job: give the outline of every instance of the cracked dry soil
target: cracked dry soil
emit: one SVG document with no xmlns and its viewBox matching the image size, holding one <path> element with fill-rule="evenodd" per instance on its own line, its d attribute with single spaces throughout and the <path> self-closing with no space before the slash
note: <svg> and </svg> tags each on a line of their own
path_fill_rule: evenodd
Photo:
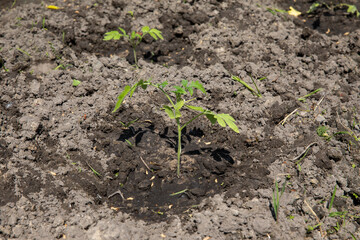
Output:
<svg viewBox="0 0 360 240">
<path fill-rule="evenodd" d="M 313 1 L 275 1 L 265 0 L 255 1 L 212 0 L 164 1 L 78 0 L 56 1 L 1 2 L 0 30 L 0 128 L 0 239 L 264 239 L 360 239 L 360 154 L 359 149 L 360 125 L 360 29 L 360 19 L 335 5 L 341 1 L 324 1 L 330 8 L 322 6 L 310 14 L 306 13 Z M 126 100 L 118 112 L 112 113 L 117 97 L 125 85 L 151 78 L 156 82 L 168 81 L 176 85 L 183 79 L 200 81 L 208 91 L 206 96 L 195 95 L 200 105 L 218 113 L 228 113 L 236 119 L 240 134 L 210 123 L 204 118 L 189 125 L 183 132 L 181 178 L 176 178 L 176 127 L 160 108 L 167 100 L 151 90 L 139 90 L 133 98 Z M 122 27 L 127 31 L 138 30 L 145 25 L 162 30 L 164 41 L 155 41 L 148 37 L 139 45 L 138 57 L 142 69 L 134 69 L 132 50 L 124 41 L 103 41 L 104 33 Z M 276 222 L 273 201 L 274 180 L 281 186 L 287 183 L 281 198 Z M 232 80 L 231 75 L 236 75 L 253 87 L 249 74 L 254 78 L 262 97 L 256 97 L 241 84 Z M 272 14 L 267 8 L 288 9 L 290 5 L 304 13 L 297 18 L 283 13 Z M 316 132 L 321 125 L 329 138 Z M 320 88 L 319 92 L 299 101 L 304 96 Z M 56 5 L 62 9 L 50 10 L 45 5 Z M 81 81 L 79 86 L 72 86 L 73 79 Z M 354 4 L 360 9 L 359 3 L 349 0 L 347 4 Z M 187 120 L 192 115 L 189 110 L 184 116 Z M 129 128 L 122 125 L 136 120 Z M 183 194 L 171 195 L 185 189 Z M 331 200 L 336 185 L 335 198 Z"/>
</svg>

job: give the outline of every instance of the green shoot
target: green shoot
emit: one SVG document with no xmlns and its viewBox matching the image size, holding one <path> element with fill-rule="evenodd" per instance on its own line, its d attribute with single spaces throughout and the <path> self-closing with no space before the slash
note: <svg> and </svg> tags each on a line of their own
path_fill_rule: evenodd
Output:
<svg viewBox="0 0 360 240">
<path fill-rule="evenodd" d="M 274 8 L 269 8 L 269 7 L 265 9 L 274 15 L 278 14 L 277 13 L 277 12 L 282 13 L 287 13 L 287 11 L 285 10 Z"/>
<path fill-rule="evenodd" d="M 20 48 L 16 48 L 17 50 L 26 55 L 29 57 L 31 57 L 29 53 L 24 50 L 23 50 Z"/>
<path fill-rule="evenodd" d="M 309 233 L 316 229 L 322 225 L 322 223 L 320 223 L 318 224 L 313 226 L 309 226 L 308 225 L 307 230 Z"/>
<path fill-rule="evenodd" d="M 187 189 L 183 189 L 185 190 L 182 190 L 178 192 L 170 194 L 170 196 L 175 196 L 186 192 L 187 191 L 189 190 Z"/>
<path fill-rule="evenodd" d="M 101 177 L 101 174 L 96 171 L 88 162 L 87 164 L 88 166 L 91 170 L 97 177 Z"/>
<path fill-rule="evenodd" d="M 127 139 L 124 140 L 129 144 L 130 147 L 133 147 L 133 144 Z"/>
<path fill-rule="evenodd" d="M 128 13 L 132 16 L 130 17 L 134 17 L 134 15 L 133 11 L 128 11 L 127 13 Z"/>
<path fill-rule="evenodd" d="M 275 188 L 273 192 L 273 203 L 272 201 L 274 213 L 276 223 L 278 220 L 278 213 L 280 205 L 280 199 L 284 192 L 286 186 L 287 180 L 288 179 L 286 179 L 282 186 L 280 193 L 279 192 L 278 183 L 275 179 Z"/>
<path fill-rule="evenodd" d="M 128 128 L 134 123 L 138 121 L 139 119 L 140 118 L 135 118 L 137 119 L 131 120 L 131 121 L 127 123 L 122 123 L 124 122 L 119 121 L 122 126 L 127 129 Z"/>
<path fill-rule="evenodd" d="M 340 4 L 337 6 L 342 7 L 344 6 L 347 7 L 347 13 L 350 13 L 356 15 L 356 17 L 359 17 L 360 15 L 359 11 L 358 11 L 356 6 L 355 5 L 345 4 Z"/>
<path fill-rule="evenodd" d="M 15 6 L 16 2 L 16 0 L 14 0 L 11 7 L 12 8 Z"/>
<path fill-rule="evenodd" d="M 332 137 L 327 133 L 328 129 L 328 127 L 326 126 L 319 126 L 316 131 L 318 136 L 325 138 L 325 140 L 329 141 Z"/>
<path fill-rule="evenodd" d="M 162 32 L 154 28 L 150 29 L 150 27 L 148 26 L 144 26 L 141 28 L 141 32 L 132 31 L 131 33 L 127 34 L 125 30 L 124 29 L 119 27 L 120 32 L 118 31 L 112 31 L 105 33 L 104 39 L 102 39 L 106 41 L 111 40 L 119 40 L 120 38 L 124 38 L 131 46 L 133 50 L 135 64 L 136 68 L 140 68 L 139 67 L 136 54 L 136 48 L 142 41 L 144 37 L 148 34 L 155 40 L 159 39 L 163 40 Z"/>
<path fill-rule="evenodd" d="M 209 121 L 213 124 L 218 123 L 222 127 L 228 126 L 237 133 L 239 133 L 239 130 L 235 123 L 235 119 L 228 114 L 217 114 L 209 110 L 196 106 L 190 105 L 188 104 L 197 98 L 191 98 L 194 92 L 194 89 L 199 89 L 202 93 L 206 94 L 206 91 L 203 86 L 199 81 L 193 81 L 189 83 L 187 80 L 182 80 L 181 86 L 173 86 L 174 91 L 169 91 L 164 88 L 168 85 L 168 82 L 164 82 L 159 84 L 155 84 L 150 81 L 152 80 L 143 81 L 145 80 L 141 80 L 132 86 L 127 85 L 118 97 L 118 100 L 113 111 L 114 112 L 118 110 L 122 103 L 125 97 L 129 94 L 130 98 L 138 87 L 145 89 L 149 86 L 151 86 L 157 89 L 165 95 L 168 100 L 170 105 L 163 105 L 162 111 L 163 109 L 170 119 L 174 119 L 176 123 L 177 127 L 178 138 L 177 151 L 177 176 L 180 177 L 180 162 L 182 146 L 181 145 L 181 134 L 183 129 L 192 122 L 203 115 L 207 117 Z M 184 107 L 198 113 L 188 121 L 183 124 L 181 123 L 181 119 L 182 115 L 181 111 Z M 191 95 L 189 99 L 183 98 L 187 95 Z"/>
<path fill-rule="evenodd" d="M 316 10 L 317 8 L 321 6 L 321 4 L 317 2 L 316 2 L 312 4 L 309 9 L 306 13 L 309 14 Z"/>
<path fill-rule="evenodd" d="M 298 171 L 301 172 L 301 167 L 300 162 L 305 158 L 307 154 L 310 149 L 311 148 L 307 148 L 305 152 L 301 158 L 295 163 L 298 167 Z"/>
<path fill-rule="evenodd" d="M 258 97 L 262 97 L 262 96 L 256 84 L 251 75 L 250 76 L 250 77 L 252 81 L 255 86 L 257 91 L 256 91 L 251 87 L 244 81 L 240 79 L 240 78 L 236 76 L 235 76 L 230 77 L 234 80 L 239 82 L 250 91 L 253 95 Z"/>
<path fill-rule="evenodd" d="M 314 91 L 302 97 L 298 98 L 298 101 L 302 102 L 306 102 L 306 98 L 310 97 L 311 96 L 320 91 L 322 91 L 322 89 L 320 88 L 315 90 Z"/>
<path fill-rule="evenodd" d="M 42 27 L 44 30 L 48 30 L 47 29 L 45 26 L 45 17 L 43 17 L 42 23 Z"/>
<path fill-rule="evenodd" d="M 73 85 L 75 87 L 81 84 L 81 81 L 74 79 L 73 80 L 72 86 Z"/>
<path fill-rule="evenodd" d="M 330 211 L 333 205 L 333 203 L 334 201 L 337 188 L 337 186 L 335 185 L 332 195 L 329 205 L 329 211 Z"/>
</svg>

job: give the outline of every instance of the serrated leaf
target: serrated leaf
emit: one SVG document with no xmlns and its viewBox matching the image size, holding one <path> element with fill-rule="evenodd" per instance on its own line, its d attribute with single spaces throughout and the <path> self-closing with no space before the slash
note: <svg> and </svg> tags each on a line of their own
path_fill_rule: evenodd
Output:
<svg viewBox="0 0 360 240">
<path fill-rule="evenodd" d="M 154 28 L 150 30 L 150 34 L 155 34 L 155 35 L 158 37 L 153 39 L 157 40 L 157 38 L 160 38 L 162 41 L 164 39 L 162 35 L 162 32 L 157 29 Z M 152 36 L 154 35 L 150 35 Z"/>
<path fill-rule="evenodd" d="M 234 123 L 235 119 L 228 114 L 218 114 L 218 116 L 219 116 L 225 120 L 233 121 Z"/>
<path fill-rule="evenodd" d="M 152 39 L 158 40 L 158 38 L 153 32 L 149 32 L 150 36 L 154 38 Z"/>
<path fill-rule="evenodd" d="M 163 106 L 165 112 L 167 113 L 170 118 L 171 119 L 175 119 L 175 116 L 173 111 L 172 108 L 166 105 Z"/>
<path fill-rule="evenodd" d="M 183 79 L 181 82 L 182 85 L 185 89 L 188 88 L 188 80 Z"/>
<path fill-rule="evenodd" d="M 119 27 L 117 28 L 124 34 L 122 35 L 126 35 L 127 36 L 126 32 L 123 28 Z"/>
<path fill-rule="evenodd" d="M 104 39 L 102 39 L 106 41 L 114 39 L 114 40 L 118 40 L 124 35 L 122 34 L 117 31 L 111 31 L 106 33 L 105 34 Z"/>
<path fill-rule="evenodd" d="M 141 30 L 143 34 L 147 34 L 150 30 L 149 26 L 143 26 Z"/>
<path fill-rule="evenodd" d="M 128 84 L 127 86 L 124 87 L 124 89 L 118 97 L 118 100 L 113 111 L 113 112 L 117 112 L 116 111 L 121 105 L 124 99 L 129 92 L 130 92 L 131 88 Z"/>
<path fill-rule="evenodd" d="M 180 94 L 186 94 L 186 91 L 182 88 L 178 86 L 172 86 L 177 90 L 172 92 L 174 92 L 174 93 L 182 95 Z"/>
<path fill-rule="evenodd" d="M 204 108 L 196 106 L 186 105 L 187 108 L 197 111 L 201 112 L 205 112 L 206 110 Z"/>
<path fill-rule="evenodd" d="M 181 100 L 176 103 L 174 107 L 175 110 L 179 110 L 184 106 L 185 102 L 182 98 Z"/>
<path fill-rule="evenodd" d="M 237 133 L 239 133 L 239 130 L 235 123 L 235 119 L 228 114 L 217 114 L 215 117 L 217 120 L 220 126 L 225 127 L 226 127 L 227 124 L 231 129 Z"/>
<path fill-rule="evenodd" d="M 192 87 L 198 89 L 205 94 L 206 94 L 206 91 L 202 84 L 198 81 L 192 81 L 189 86 L 190 87 Z"/>
<path fill-rule="evenodd" d="M 162 82 L 161 84 L 157 84 L 158 87 L 162 89 L 166 87 L 168 84 L 168 82 L 166 81 Z"/>
</svg>

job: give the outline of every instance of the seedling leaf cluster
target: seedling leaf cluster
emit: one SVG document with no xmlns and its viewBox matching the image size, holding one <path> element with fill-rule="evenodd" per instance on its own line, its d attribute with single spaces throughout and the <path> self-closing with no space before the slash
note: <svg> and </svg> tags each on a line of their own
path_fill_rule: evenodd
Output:
<svg viewBox="0 0 360 240">
<path fill-rule="evenodd" d="M 218 123 L 222 128 L 227 126 L 237 133 L 239 133 L 239 129 L 235 123 L 235 119 L 228 114 L 223 114 L 225 113 L 218 114 L 198 106 L 190 105 L 191 102 L 197 99 L 193 97 L 195 89 L 196 89 L 206 95 L 206 91 L 202 84 L 198 81 L 193 81 L 189 82 L 186 80 L 182 80 L 181 85 L 177 86 L 172 86 L 173 90 L 171 91 L 167 89 L 168 83 L 167 81 L 157 84 L 152 83 L 151 80 L 140 80 L 132 86 L 128 85 L 124 87 L 124 89 L 119 96 L 113 112 L 118 111 L 126 96 L 132 97 L 137 88 L 140 87 L 146 89 L 150 86 L 159 90 L 165 95 L 168 100 L 168 104 L 162 106 L 162 110 L 166 113 L 169 118 L 175 120 L 177 127 L 178 138 L 177 161 L 177 176 L 181 175 L 180 174 L 181 142 L 181 134 L 183 129 L 189 124 L 203 115 L 213 124 Z M 183 116 L 182 111 L 185 108 L 197 113 L 191 119 L 184 123 L 181 122 Z"/>
<path fill-rule="evenodd" d="M 104 39 L 102 39 L 106 41 L 113 40 L 119 40 L 123 38 L 130 44 L 133 50 L 135 65 L 138 69 L 139 66 L 137 60 L 136 52 L 136 48 L 142 41 L 144 37 L 148 34 L 155 40 L 159 39 L 163 40 L 162 32 L 155 28 L 151 28 L 148 26 L 144 26 L 141 28 L 141 32 L 132 31 L 131 33 L 127 34 L 125 30 L 123 28 L 119 27 L 120 32 L 118 31 L 112 31 L 105 33 Z"/>
</svg>

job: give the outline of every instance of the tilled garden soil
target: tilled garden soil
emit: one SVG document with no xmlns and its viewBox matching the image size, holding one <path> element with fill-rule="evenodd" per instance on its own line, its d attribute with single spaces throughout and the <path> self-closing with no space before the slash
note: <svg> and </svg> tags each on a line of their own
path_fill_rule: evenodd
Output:
<svg viewBox="0 0 360 240">
<path fill-rule="evenodd" d="M 325 1 L 311 12 L 306 13 L 314 1 L 240 1 L 194 1 L 142 1 L 100 0 L 22 1 L 1 3 L 0 34 L 0 239 L 308 239 L 360 239 L 360 233 L 360 69 L 360 17 L 350 13 L 341 1 Z M 177 127 L 161 108 L 168 100 L 155 88 L 138 89 L 131 98 L 126 98 L 119 110 L 113 113 L 117 97 L 125 86 L 151 78 L 153 83 L 168 81 L 170 85 L 180 85 L 182 79 L 201 82 L 207 91 L 205 96 L 195 91 L 196 104 L 217 113 L 227 113 L 234 117 L 240 133 L 210 123 L 205 117 L 194 121 L 182 131 L 181 176 L 176 176 Z M 162 31 L 164 39 L 155 41 L 148 35 L 138 47 L 137 54 L 140 68 L 134 68 L 135 60 L 131 46 L 124 41 L 103 41 L 104 34 L 122 27 L 127 31 L 139 31 L 143 25 Z M 303 13 L 297 17 L 281 11 L 291 6 Z M 239 82 L 232 80 L 233 75 L 239 77 L 253 88 L 257 95 Z M 188 121 L 195 113 L 184 109 L 183 118 Z M 279 205 L 273 200 L 276 184 L 279 188 Z M 360 3 L 348 0 L 347 4 L 360 8 Z M 80 81 L 80 85 L 73 86 L 74 79 Z M 60 9 L 50 9 L 47 5 L 54 5 Z"/>
</svg>

